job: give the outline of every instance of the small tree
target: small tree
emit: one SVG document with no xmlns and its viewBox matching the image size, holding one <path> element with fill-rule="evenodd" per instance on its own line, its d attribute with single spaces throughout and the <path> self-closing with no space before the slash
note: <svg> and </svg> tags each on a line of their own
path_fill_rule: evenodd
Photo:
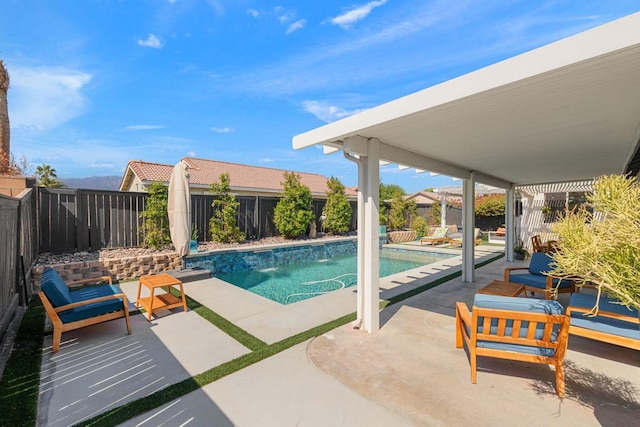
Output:
<svg viewBox="0 0 640 427">
<path fill-rule="evenodd" d="M 411 227 L 416 233 L 416 237 L 420 237 L 424 236 L 428 227 L 427 222 L 425 218 L 421 216 L 418 216 L 413 219 L 411 226 Z"/>
<path fill-rule="evenodd" d="M 595 180 L 593 193 L 587 196 L 587 200 L 593 207 L 595 214 L 584 208 L 566 214 L 552 225 L 552 231 L 558 235 L 558 251 L 553 254 L 554 270 L 549 273 L 553 275 L 566 275 L 576 278 L 577 285 L 592 284 L 598 287 L 598 291 L 618 299 L 628 307 L 640 308 L 640 184 L 634 178 L 620 175 L 602 176 Z"/>
<path fill-rule="evenodd" d="M 213 182 L 210 186 L 209 192 L 213 193 L 216 197 L 211 204 L 214 210 L 213 215 L 210 220 L 210 227 L 213 240 L 223 243 L 236 242 L 240 242 L 244 240 L 246 236 L 239 230 L 237 219 L 237 212 L 239 205 L 234 194 L 230 194 L 230 181 L 228 173 L 224 173 L 219 176 L 220 183 Z"/>
<path fill-rule="evenodd" d="M 168 199 L 168 187 L 161 182 L 152 182 L 148 188 L 148 195 L 145 202 L 145 209 L 140 215 L 144 220 L 142 228 L 144 234 L 144 242 L 145 246 L 159 249 L 169 244 L 171 240 L 170 236 L 168 215 L 167 211 Z"/>
<path fill-rule="evenodd" d="M 336 234 L 348 232 L 351 221 L 352 210 L 346 195 L 344 185 L 336 178 L 332 176 L 327 182 L 328 191 L 327 192 L 327 199 L 325 209 L 326 218 L 323 223 L 324 228 L 329 232 Z"/>
<path fill-rule="evenodd" d="M 393 197 L 388 213 L 388 226 L 391 230 L 395 230 L 403 228 L 405 224 L 405 202 L 402 195 L 397 194 Z"/>
<path fill-rule="evenodd" d="M 38 185 L 45 187 L 55 188 L 59 188 L 64 187 L 64 184 L 59 180 L 57 178 L 56 170 L 47 164 L 44 164 L 36 167 L 36 175 L 38 178 Z"/>
<path fill-rule="evenodd" d="M 305 233 L 314 218 L 312 194 L 309 187 L 300 183 L 300 177 L 293 172 L 285 172 L 284 175 L 285 180 L 282 184 L 284 193 L 274 209 L 274 222 L 280 234 L 287 238 L 293 238 L 298 237 Z"/>
</svg>

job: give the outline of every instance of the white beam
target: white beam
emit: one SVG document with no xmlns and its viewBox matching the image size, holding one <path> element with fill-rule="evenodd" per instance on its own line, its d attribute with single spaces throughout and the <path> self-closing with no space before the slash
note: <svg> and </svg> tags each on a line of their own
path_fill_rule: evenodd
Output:
<svg viewBox="0 0 640 427">
<path fill-rule="evenodd" d="M 475 242 L 474 236 L 475 220 L 475 175 L 472 171 L 469 178 L 463 181 L 463 242 L 462 265 L 462 278 L 463 282 L 474 282 L 474 264 Z"/>
<path fill-rule="evenodd" d="M 514 222 L 515 218 L 515 192 L 514 188 L 507 190 L 505 197 L 505 226 L 506 230 L 505 237 L 505 250 L 507 261 L 512 263 L 513 259 L 513 251 L 515 232 Z"/>
<path fill-rule="evenodd" d="M 379 142 L 373 138 L 367 142 L 367 157 L 363 160 L 366 165 L 366 185 L 365 196 L 364 230 L 364 263 L 364 276 L 363 329 L 371 334 L 379 329 Z"/>
</svg>

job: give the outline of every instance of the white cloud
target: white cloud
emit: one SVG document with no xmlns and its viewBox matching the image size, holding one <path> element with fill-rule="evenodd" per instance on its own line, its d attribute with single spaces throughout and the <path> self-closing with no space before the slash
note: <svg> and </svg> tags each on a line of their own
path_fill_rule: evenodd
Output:
<svg viewBox="0 0 640 427">
<path fill-rule="evenodd" d="M 230 127 L 211 127 L 210 130 L 217 133 L 230 133 L 235 132 L 235 129 Z"/>
<path fill-rule="evenodd" d="M 304 110 L 312 114 L 319 119 L 327 123 L 362 112 L 365 109 L 350 110 L 346 110 L 340 107 L 328 104 L 321 101 L 304 101 L 302 105 Z"/>
<path fill-rule="evenodd" d="M 277 18 L 279 22 L 284 24 L 285 23 L 290 21 L 293 19 L 295 19 L 296 14 L 292 11 L 286 11 L 278 16 Z"/>
<path fill-rule="evenodd" d="M 164 126 L 158 125 L 129 125 L 131 126 L 126 126 L 124 129 L 128 131 L 134 131 L 147 130 L 160 129 L 164 128 Z"/>
<path fill-rule="evenodd" d="M 276 161 L 273 159 L 267 158 L 263 158 L 257 161 L 260 163 L 270 163 Z"/>
<path fill-rule="evenodd" d="M 254 17 L 255 18 L 259 18 L 261 14 L 260 13 L 260 12 L 254 9 L 248 9 L 246 12 L 250 15 Z"/>
<path fill-rule="evenodd" d="M 293 32 L 301 29 L 305 26 L 307 21 L 305 19 L 301 19 L 289 25 L 288 30 L 287 28 L 286 34 L 289 34 Z"/>
<path fill-rule="evenodd" d="M 388 0 L 380 0 L 376 1 L 372 1 L 366 4 L 354 7 L 354 8 L 342 14 L 328 20 L 333 24 L 337 25 L 343 28 L 349 28 L 353 24 L 357 22 L 362 20 L 368 16 L 374 8 L 384 5 Z"/>
<path fill-rule="evenodd" d="M 40 67 L 32 68 L 16 66 L 10 68 L 11 78 L 11 89 L 9 90 L 11 118 L 11 127 L 17 129 L 44 130 L 53 128 L 66 122 L 82 114 L 86 110 L 87 99 L 83 91 L 92 78 L 91 74 L 76 70 L 63 67 Z"/>
<path fill-rule="evenodd" d="M 186 153 L 186 156 L 189 157 L 196 157 L 196 153 L 194 151 L 190 151 Z"/>
<path fill-rule="evenodd" d="M 161 49 L 164 45 L 164 43 L 160 38 L 153 34 L 149 34 L 149 35 L 146 40 L 140 39 L 137 40 L 137 42 L 140 46 L 149 47 L 157 49 Z"/>
<path fill-rule="evenodd" d="M 101 163 L 95 162 L 89 166 L 92 168 L 97 169 L 115 169 L 118 167 L 117 166 L 111 163 Z"/>
</svg>

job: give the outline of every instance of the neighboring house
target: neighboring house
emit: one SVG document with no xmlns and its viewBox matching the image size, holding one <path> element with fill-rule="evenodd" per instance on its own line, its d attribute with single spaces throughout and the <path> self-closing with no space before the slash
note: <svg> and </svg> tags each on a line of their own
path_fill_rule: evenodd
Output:
<svg viewBox="0 0 640 427">
<path fill-rule="evenodd" d="M 264 196 L 278 197 L 282 192 L 282 186 L 285 170 L 188 157 L 181 158 L 188 164 L 190 187 L 192 194 L 206 194 L 211 183 L 218 182 L 221 174 L 228 173 L 230 180 L 231 192 L 237 195 Z M 168 184 L 174 165 L 149 162 L 141 161 L 130 161 L 127 166 L 120 187 L 120 191 L 145 192 L 149 184 L 155 181 L 159 181 Z M 301 183 L 309 187 L 314 198 L 326 198 L 328 178 L 318 174 L 299 172 L 294 172 L 300 176 Z M 347 197 L 353 200 L 357 199 L 357 191 L 352 188 L 346 188 Z"/>
<path fill-rule="evenodd" d="M 593 181 L 579 181 L 562 183 L 533 185 L 517 187 L 516 191 L 519 196 L 516 201 L 516 235 L 520 236 L 528 249 L 531 250 L 531 237 L 538 234 L 544 242 L 558 237 L 551 232 L 551 226 L 566 209 L 571 210 L 584 205 L 587 209 L 591 208 L 586 204 L 585 194 L 593 190 Z"/>
</svg>

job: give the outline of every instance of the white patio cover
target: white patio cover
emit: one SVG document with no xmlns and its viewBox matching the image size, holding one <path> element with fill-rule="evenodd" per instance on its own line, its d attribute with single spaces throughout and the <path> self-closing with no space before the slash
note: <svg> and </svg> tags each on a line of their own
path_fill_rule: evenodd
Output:
<svg viewBox="0 0 640 427">
<path fill-rule="evenodd" d="M 168 206 L 167 208 L 169 221 L 171 240 L 176 250 L 181 257 L 185 256 L 189 254 L 189 248 L 191 231 L 190 222 L 190 201 L 189 178 L 187 170 L 187 164 L 181 161 L 175 165 L 169 182 L 168 195 Z"/>
</svg>

